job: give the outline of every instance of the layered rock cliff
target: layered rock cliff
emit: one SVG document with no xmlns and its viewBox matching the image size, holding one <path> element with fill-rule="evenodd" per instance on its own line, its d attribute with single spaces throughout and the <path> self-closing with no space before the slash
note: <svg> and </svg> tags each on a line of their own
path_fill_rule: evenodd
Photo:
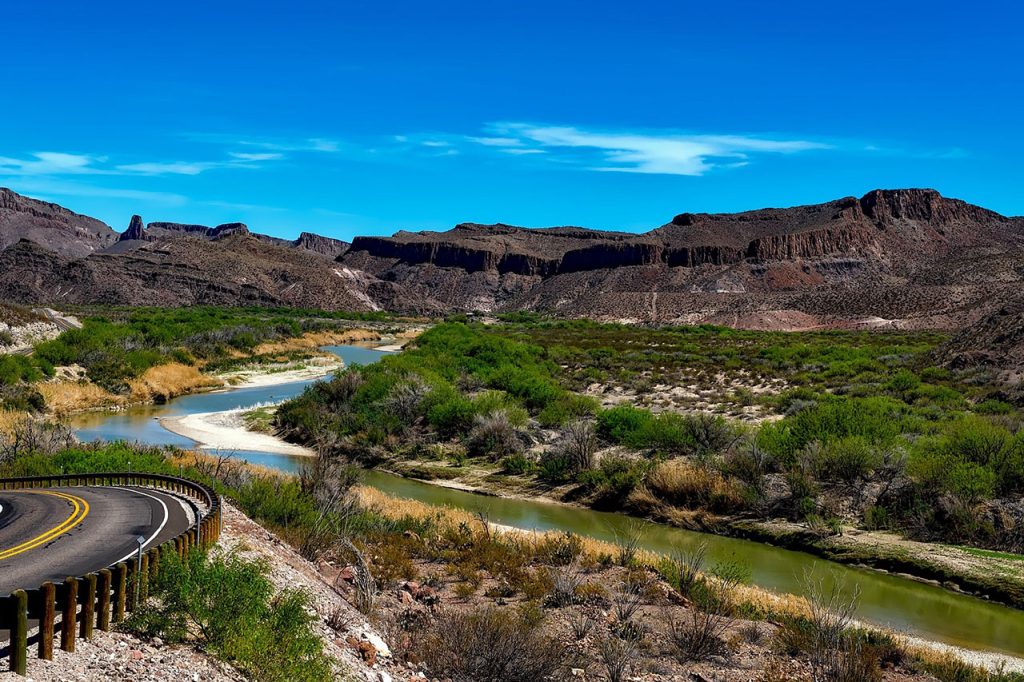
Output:
<svg viewBox="0 0 1024 682">
<path fill-rule="evenodd" d="M 440 314 L 458 311 L 539 310 L 560 315 L 643 321 L 701 322 L 773 329 L 855 326 L 961 328 L 985 315 L 1024 284 L 1024 222 L 928 190 L 880 190 L 815 205 L 764 209 L 732 214 L 681 213 L 662 226 L 642 234 L 563 227 L 531 229 L 506 225 L 461 224 L 446 232 L 399 232 L 391 237 L 357 237 L 351 244 L 305 232 L 293 241 L 255 233 L 239 222 L 212 226 L 143 221 L 136 215 L 120 238 L 101 223 L 52 205 L 0 191 L 0 226 L 14 227 L 0 234 L 11 246 L 0 254 L 0 297 L 22 302 L 51 302 L 189 305 L 198 303 L 280 305 Z"/>
<path fill-rule="evenodd" d="M 801 318 L 829 323 L 848 314 L 892 320 L 895 325 L 955 326 L 976 314 L 971 309 L 995 292 L 1020 282 L 1021 272 L 1012 264 L 1024 245 L 1024 222 L 928 190 L 880 190 L 815 205 L 727 214 L 679 214 L 665 225 L 644 234 L 611 233 L 577 228 L 526 229 L 505 225 L 460 225 L 447 232 L 398 233 L 391 237 L 358 237 L 338 262 L 407 287 L 446 306 L 464 310 L 541 309 L 571 315 L 641 319 L 726 319 L 768 308 L 800 311 Z M 858 286 L 866 293 L 860 301 L 842 302 Z"/>
</svg>

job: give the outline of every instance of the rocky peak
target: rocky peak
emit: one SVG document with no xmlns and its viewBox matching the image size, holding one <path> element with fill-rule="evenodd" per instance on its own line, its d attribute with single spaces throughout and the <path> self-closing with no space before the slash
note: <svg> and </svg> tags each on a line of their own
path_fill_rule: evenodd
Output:
<svg viewBox="0 0 1024 682">
<path fill-rule="evenodd" d="M 314 233 L 302 232 L 299 236 L 293 243 L 295 247 L 307 250 L 333 259 L 338 257 L 347 252 L 349 245 L 347 242 L 319 235 Z"/>
<path fill-rule="evenodd" d="M 214 239 L 220 238 L 229 235 L 247 235 L 251 233 L 245 223 L 237 222 L 232 223 L 221 224 L 211 228 L 208 232 L 208 236 Z"/>
<path fill-rule="evenodd" d="M 902 221 L 913 221 L 928 222 L 937 225 L 947 225 L 957 223 L 1003 221 L 1004 217 L 992 211 L 955 199 L 947 199 L 934 189 L 904 189 L 884 190 L 878 189 L 865 194 L 858 202 L 864 215 L 881 226 L 885 226 Z"/>
<path fill-rule="evenodd" d="M 119 237 L 118 241 L 139 240 L 146 240 L 147 238 L 145 227 L 141 216 L 136 214 L 132 216 L 128 227 Z"/>
</svg>

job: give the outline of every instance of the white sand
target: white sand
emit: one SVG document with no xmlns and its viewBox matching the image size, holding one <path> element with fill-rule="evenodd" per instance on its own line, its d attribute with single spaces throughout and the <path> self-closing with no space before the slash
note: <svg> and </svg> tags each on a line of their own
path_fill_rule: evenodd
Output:
<svg viewBox="0 0 1024 682">
<path fill-rule="evenodd" d="M 328 375 L 344 366 L 340 358 L 314 357 L 304 362 L 303 366 L 293 369 L 286 369 L 282 371 L 268 371 L 266 367 L 239 371 L 217 376 L 228 385 L 228 390 L 240 388 L 261 387 L 295 382 L 323 377 Z"/>
<path fill-rule="evenodd" d="M 252 408 L 246 408 L 220 412 L 196 413 L 180 417 L 170 417 L 161 419 L 160 424 L 168 430 L 196 441 L 202 449 L 255 451 L 298 456 L 314 456 L 314 452 L 308 448 L 288 443 L 272 435 L 254 432 L 246 430 L 242 414 Z"/>
</svg>

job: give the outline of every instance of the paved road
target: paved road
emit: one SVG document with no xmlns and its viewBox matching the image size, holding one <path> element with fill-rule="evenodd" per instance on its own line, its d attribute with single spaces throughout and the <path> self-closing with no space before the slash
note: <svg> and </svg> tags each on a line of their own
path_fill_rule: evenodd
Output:
<svg viewBox="0 0 1024 682">
<path fill-rule="evenodd" d="M 20 588 L 27 589 L 36 587 L 46 580 L 61 582 L 65 577 L 87 574 L 133 556 L 138 547 L 137 537 L 144 536 L 146 549 L 173 538 L 189 527 L 190 519 L 179 498 L 151 489 L 103 487 L 70 487 L 13 491 L 0 491 L 0 597 Z"/>
</svg>

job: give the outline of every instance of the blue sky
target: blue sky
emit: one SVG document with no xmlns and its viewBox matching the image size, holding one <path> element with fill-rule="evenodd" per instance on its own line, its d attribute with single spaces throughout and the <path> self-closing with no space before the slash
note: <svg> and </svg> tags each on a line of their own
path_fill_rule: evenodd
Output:
<svg viewBox="0 0 1024 682">
<path fill-rule="evenodd" d="M 647 230 L 684 211 L 728 211 L 816 202 L 882 187 L 928 186 L 1007 214 L 1024 214 L 1024 135 L 1024 66 L 1018 35 L 1024 12 L 1011 2 L 516 2 L 256 2 L 92 3 L 54 1 L 10 3 L 0 28 L 0 186 L 63 204 L 123 230 L 133 212 L 147 219 L 213 224 L 240 219 L 259 231 L 290 237 L 305 229 L 342 238 L 407 229 L 445 229 L 464 221 Z"/>
</svg>

